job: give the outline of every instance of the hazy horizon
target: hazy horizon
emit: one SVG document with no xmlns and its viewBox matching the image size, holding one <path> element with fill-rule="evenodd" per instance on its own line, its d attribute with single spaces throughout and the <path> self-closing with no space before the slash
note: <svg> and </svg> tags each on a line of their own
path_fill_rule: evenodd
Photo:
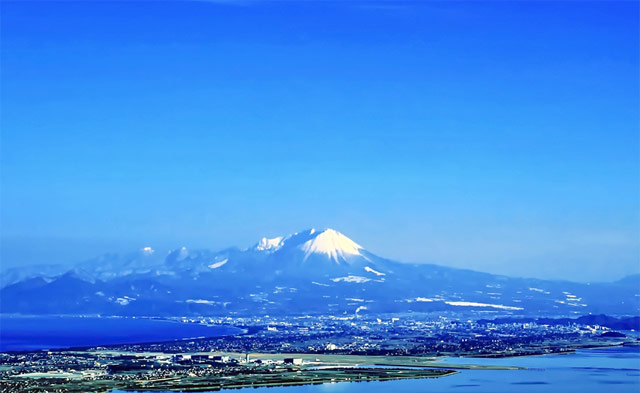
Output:
<svg viewBox="0 0 640 393">
<path fill-rule="evenodd" d="M 404 262 L 422 262 L 514 276 L 590 281 L 612 281 L 640 271 L 639 44 L 638 2 L 407 2 L 307 2 L 197 1 L 189 2 L 2 2 L 1 255 L 1 268 L 50 263 L 70 265 L 108 252 L 122 253 L 150 245 L 156 249 L 249 247 L 262 237 L 284 235 L 311 227 L 333 227 L 379 256 Z"/>
<path fill-rule="evenodd" d="M 75 259 L 61 259 L 55 262 L 47 261 L 38 264 L 56 264 L 69 267 L 109 254 L 125 255 L 141 251 L 149 246 L 154 252 L 163 257 L 183 247 L 193 251 L 200 250 L 221 251 L 228 248 L 246 249 L 255 246 L 261 238 L 257 238 L 249 244 L 230 244 L 225 246 L 215 247 L 205 245 L 188 245 L 183 243 L 174 245 L 163 245 L 155 246 L 151 244 L 133 245 L 127 248 L 117 248 L 116 243 L 111 243 L 98 241 L 77 253 L 83 256 Z M 360 244 L 364 249 L 377 255 L 377 256 L 404 263 L 433 264 L 457 268 L 474 270 L 488 273 L 505 275 L 514 277 L 535 278 L 581 282 L 605 282 L 616 281 L 623 278 L 640 273 L 639 271 L 632 271 L 628 273 L 620 272 L 614 273 L 609 276 L 599 276 L 595 278 L 578 279 L 568 278 L 560 268 L 550 274 L 539 274 L 535 269 L 521 273 L 523 267 L 517 267 L 514 271 L 503 267 L 491 268 L 477 268 L 469 267 L 470 264 L 447 264 L 436 261 L 414 260 L 402 260 L 390 255 L 383 255 L 368 247 Z M 309 227 L 294 232 L 274 234 L 270 236 L 262 236 L 268 238 L 274 238 L 280 236 L 285 236 L 311 229 L 338 229 L 332 228 L 315 228 Z M 104 246 L 104 252 L 92 255 L 86 254 L 86 250 L 95 248 L 99 244 Z M 4 268 L 19 267 L 19 266 L 4 266 Z M 359 241 L 352 238 L 355 242 Z"/>
</svg>

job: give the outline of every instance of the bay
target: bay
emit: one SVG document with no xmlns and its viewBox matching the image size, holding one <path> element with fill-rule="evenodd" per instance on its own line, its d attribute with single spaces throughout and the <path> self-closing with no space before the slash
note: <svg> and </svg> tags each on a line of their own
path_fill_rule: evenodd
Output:
<svg viewBox="0 0 640 393">
<path fill-rule="evenodd" d="M 215 337 L 240 333 L 241 329 L 225 326 L 213 326 L 175 321 L 140 318 L 82 317 L 73 317 L 39 316 L 35 317 L 15 316 L 0 316 L 0 352 L 52 349 L 120 344 L 166 341 L 199 337 Z"/>
</svg>

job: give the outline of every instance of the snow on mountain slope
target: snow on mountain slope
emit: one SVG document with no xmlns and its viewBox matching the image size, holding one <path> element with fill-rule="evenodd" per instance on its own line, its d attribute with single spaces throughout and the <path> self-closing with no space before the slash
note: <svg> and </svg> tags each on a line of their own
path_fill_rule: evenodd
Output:
<svg viewBox="0 0 640 393">
<path fill-rule="evenodd" d="M 0 312 L 23 313 L 103 313 L 107 315 L 148 315 L 152 304 L 154 312 L 165 315 L 225 315 L 231 311 L 240 313 L 291 314 L 363 312 L 362 303 L 366 302 L 367 312 L 495 312 L 524 315 L 572 315 L 576 313 L 618 313 L 625 316 L 640 309 L 640 296 L 637 289 L 637 277 L 614 283 L 586 284 L 507 277 L 435 265 L 404 264 L 375 256 L 344 235 L 332 229 L 318 231 L 311 229 L 287 236 L 265 238 L 248 249 L 230 248 L 218 251 L 180 248 L 165 254 L 146 247 L 126 255 L 107 254 L 83 263 L 65 274 L 58 269 L 1 273 Z"/>
<path fill-rule="evenodd" d="M 366 271 L 370 273 L 372 273 L 378 276 L 384 276 L 387 274 L 379 272 L 375 270 L 368 266 L 367 266 L 363 269 Z"/>
<path fill-rule="evenodd" d="M 362 247 L 344 235 L 332 229 L 327 229 L 320 232 L 313 238 L 307 241 L 300 246 L 300 248 L 305 254 L 304 260 L 307 260 L 311 254 L 325 254 L 332 260 L 337 263 L 338 263 L 340 259 L 345 259 L 346 256 L 363 256 L 360 252 Z"/>
<path fill-rule="evenodd" d="M 264 251 L 268 251 L 272 252 L 280 249 L 284 243 L 284 237 L 281 236 L 270 239 L 265 237 L 263 237 L 254 247 L 255 250 Z"/>
<path fill-rule="evenodd" d="M 325 259 L 340 265 L 347 263 L 357 256 L 369 260 L 363 253 L 364 249 L 360 245 L 341 233 L 335 230 L 330 228 L 318 231 L 314 228 L 300 232 L 297 232 L 287 236 L 280 236 L 272 238 L 263 238 L 251 248 L 251 250 L 264 252 L 271 255 L 277 259 L 297 260 L 302 263 L 307 262 L 311 257 Z"/>
<path fill-rule="evenodd" d="M 226 258 L 222 260 L 223 261 L 213 263 L 209 265 L 208 264 L 208 268 L 212 269 L 216 269 L 221 267 L 227 263 L 228 262 L 228 258 Z"/>
</svg>

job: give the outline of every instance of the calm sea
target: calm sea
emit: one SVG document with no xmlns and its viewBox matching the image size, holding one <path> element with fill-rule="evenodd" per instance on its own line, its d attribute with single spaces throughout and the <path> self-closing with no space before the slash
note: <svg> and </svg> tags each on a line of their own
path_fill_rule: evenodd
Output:
<svg viewBox="0 0 640 393">
<path fill-rule="evenodd" d="M 162 320 L 135 318 L 60 317 L 24 317 L 0 316 L 0 352 L 20 350 L 34 350 L 118 344 L 165 341 L 197 337 L 210 337 L 227 335 L 240 333 L 240 329 L 223 326 L 211 326 Z"/>
</svg>

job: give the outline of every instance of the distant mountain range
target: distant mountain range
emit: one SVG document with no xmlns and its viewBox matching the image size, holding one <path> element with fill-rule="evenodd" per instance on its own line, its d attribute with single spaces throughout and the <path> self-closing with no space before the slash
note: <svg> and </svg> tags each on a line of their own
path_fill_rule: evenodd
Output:
<svg viewBox="0 0 640 393">
<path fill-rule="evenodd" d="M 181 316 L 202 315 L 329 314 L 427 312 L 472 314 L 488 316 L 569 316 L 597 313 L 622 316 L 640 314 L 640 276 L 634 276 L 612 283 L 581 283 L 509 277 L 429 264 L 405 264 L 376 256 L 334 229 L 310 230 L 271 239 L 264 238 L 248 249 L 231 248 L 219 251 L 176 249 L 163 257 L 148 247 L 126 255 L 107 254 L 80 264 L 68 271 L 58 266 L 39 266 L 23 269 L 11 269 L 3 272 L 0 293 L 0 312 L 28 314 L 77 314 Z"/>
</svg>

